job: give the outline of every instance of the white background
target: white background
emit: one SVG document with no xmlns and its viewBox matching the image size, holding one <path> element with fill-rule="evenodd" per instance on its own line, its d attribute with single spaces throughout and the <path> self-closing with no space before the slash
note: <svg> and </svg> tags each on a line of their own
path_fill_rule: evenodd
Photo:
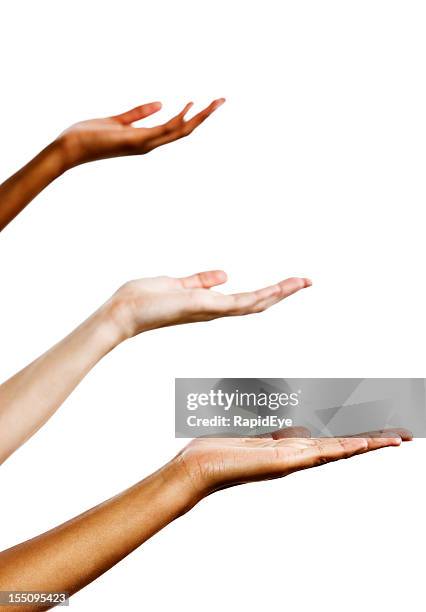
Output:
<svg viewBox="0 0 426 612">
<path fill-rule="evenodd" d="M 173 383 L 176 376 L 226 377 L 425 376 L 424 224 L 426 119 L 425 57 L 425 3 L 406 1 L 160 2 L 53 2 L 1 2 L 1 175 L 5 179 L 73 121 L 120 112 L 146 101 L 163 100 L 162 121 L 192 99 L 198 108 L 223 95 L 228 102 L 191 137 L 142 157 L 104 161 L 74 169 L 44 192 L 0 235 L 0 377 L 4 380 L 71 330 L 127 279 L 162 274 L 183 275 L 205 269 L 224 268 L 230 276 L 228 291 L 256 288 L 291 275 L 311 276 L 315 285 L 262 315 L 156 331 L 126 343 L 101 362 L 44 428 L 1 467 L 1 549 L 49 529 L 141 479 L 169 459 L 183 442 L 174 439 Z M 421 560 L 426 538 L 423 484 L 424 441 L 290 476 L 285 480 L 245 486 L 214 495 L 70 600 L 73 611 L 267 609 L 334 611 L 424 609 L 424 568 Z"/>
</svg>

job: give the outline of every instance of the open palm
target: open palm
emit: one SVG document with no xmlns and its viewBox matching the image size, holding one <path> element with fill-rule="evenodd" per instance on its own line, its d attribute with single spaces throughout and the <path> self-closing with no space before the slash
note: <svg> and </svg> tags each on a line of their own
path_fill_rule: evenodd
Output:
<svg viewBox="0 0 426 612">
<path fill-rule="evenodd" d="M 164 276 L 130 281 L 121 287 L 112 298 L 112 302 L 116 318 L 128 336 L 133 336 L 141 332 L 156 328 L 179 324 L 211 320 L 219 317 L 245 315 L 260 312 L 298 291 L 311 285 L 310 279 L 301 278 L 290 278 L 268 287 L 250 292 L 226 295 L 209 289 L 227 281 L 225 272 L 218 270 L 194 274 L 180 279 Z"/>
<path fill-rule="evenodd" d="M 244 438 L 201 438 L 193 440 L 179 454 L 176 459 L 182 468 L 182 472 L 200 496 L 228 487 L 249 482 L 283 477 L 293 472 L 317 466 L 389 446 L 399 446 L 402 440 L 412 439 L 410 433 L 402 429 L 385 430 L 381 432 L 367 432 L 356 437 L 318 438 L 308 438 L 309 432 L 303 428 L 289 428 L 272 436 Z"/>
<path fill-rule="evenodd" d="M 215 111 L 226 100 L 222 98 L 213 101 L 210 105 L 188 120 L 184 120 L 186 115 L 192 106 L 192 102 L 186 104 L 182 111 L 165 123 L 152 127 L 135 127 L 133 123 L 145 118 L 160 110 L 162 106 L 160 102 L 153 102 L 142 105 L 118 115 L 102 118 L 83 121 L 75 124 L 62 133 L 60 137 L 67 155 L 68 165 L 72 166 L 87 162 L 110 157 L 145 154 L 155 148 L 188 135 Z"/>
</svg>

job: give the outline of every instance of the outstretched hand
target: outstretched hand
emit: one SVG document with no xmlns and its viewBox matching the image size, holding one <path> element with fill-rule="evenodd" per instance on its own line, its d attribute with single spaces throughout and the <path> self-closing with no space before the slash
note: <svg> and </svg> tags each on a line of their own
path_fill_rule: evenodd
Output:
<svg viewBox="0 0 426 612">
<path fill-rule="evenodd" d="M 174 461 L 181 470 L 182 476 L 192 488 L 195 499 L 199 499 L 215 491 L 232 486 L 249 482 L 279 478 L 291 473 L 390 446 L 399 446 L 402 441 L 411 440 L 411 434 L 403 429 L 384 430 L 380 432 L 367 432 L 356 437 L 318 438 L 310 438 L 310 432 L 304 428 L 289 428 L 275 433 L 271 436 L 244 438 L 201 438 L 193 440 L 177 456 Z"/>
<path fill-rule="evenodd" d="M 128 338 L 136 335 L 141 332 L 162 327 L 193 322 L 206 321 L 221 317 L 243 315 L 261 312 L 296 292 L 311 285 L 311 280 L 304 278 L 290 278 L 268 287 L 250 292 L 226 295 L 209 289 L 227 281 L 226 273 L 219 270 L 203 272 L 182 278 L 173 278 L 165 276 L 130 281 L 121 287 L 106 305 L 111 311 L 114 322 L 118 324 L 121 334 Z"/>
<path fill-rule="evenodd" d="M 193 105 L 192 101 L 186 104 L 182 111 L 168 121 L 155 127 L 135 127 L 133 123 L 141 120 L 159 111 L 162 107 L 161 102 L 153 102 L 142 105 L 115 116 L 84 121 L 74 124 L 59 136 L 59 140 L 63 146 L 68 168 L 87 162 L 112 157 L 144 154 L 160 146 L 188 135 L 204 121 L 220 106 L 225 102 L 224 97 L 216 100 L 189 120 L 185 120 L 185 116 Z"/>
</svg>

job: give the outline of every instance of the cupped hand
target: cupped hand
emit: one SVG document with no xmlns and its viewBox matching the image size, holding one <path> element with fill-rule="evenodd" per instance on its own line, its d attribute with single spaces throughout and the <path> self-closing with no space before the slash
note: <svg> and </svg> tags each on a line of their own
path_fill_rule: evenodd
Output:
<svg viewBox="0 0 426 612">
<path fill-rule="evenodd" d="M 195 499 L 199 499 L 215 491 L 240 484 L 256 481 L 280 478 L 297 471 L 325 464 L 389 446 L 399 446 L 402 440 L 412 439 L 404 430 L 389 430 L 383 432 L 383 437 L 377 437 L 378 432 L 366 433 L 361 437 L 310 438 L 308 430 L 301 428 L 288 428 L 271 436 L 244 438 L 201 438 L 193 440 L 177 456 L 174 460 L 175 465 L 181 470 L 181 478 L 186 479 Z"/>
<path fill-rule="evenodd" d="M 162 106 L 160 102 L 153 102 L 139 106 L 121 114 L 109 117 L 89 120 L 80 122 L 73 125 L 60 135 L 58 139 L 65 153 L 66 165 L 70 167 L 87 162 L 112 157 L 144 154 L 160 146 L 188 135 L 212 114 L 225 100 L 221 98 L 216 100 L 189 120 L 185 120 L 185 116 L 193 105 L 192 101 L 186 105 L 182 111 L 165 123 L 152 127 L 136 127 L 132 124 L 159 111 Z"/>
<path fill-rule="evenodd" d="M 250 292 L 226 295 L 209 289 L 227 281 L 225 272 L 217 270 L 204 272 L 181 278 L 174 278 L 166 276 L 129 281 L 119 289 L 107 305 L 116 324 L 125 338 L 134 336 L 141 332 L 157 328 L 180 324 L 212 320 L 220 317 L 244 315 L 260 312 L 302 289 L 311 285 L 311 280 L 304 278 L 290 278 L 268 287 Z"/>
</svg>

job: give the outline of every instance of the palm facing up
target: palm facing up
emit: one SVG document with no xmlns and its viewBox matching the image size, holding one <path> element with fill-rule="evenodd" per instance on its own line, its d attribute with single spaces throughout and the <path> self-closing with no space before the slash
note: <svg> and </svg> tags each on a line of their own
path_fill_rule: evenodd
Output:
<svg viewBox="0 0 426 612">
<path fill-rule="evenodd" d="M 147 330 L 179 324 L 210 320 L 221 317 L 250 314 L 262 311 L 303 288 L 310 286 L 311 282 L 304 278 L 290 278 L 279 283 L 256 291 L 230 295 L 226 295 L 210 290 L 211 287 L 224 283 L 227 279 L 225 272 L 216 270 L 196 274 L 182 278 L 161 277 L 142 279 L 131 281 L 122 286 L 112 298 L 111 302 L 115 317 L 126 336 L 130 337 Z"/>
<path fill-rule="evenodd" d="M 189 120 L 185 121 L 185 116 L 193 104 L 189 102 L 180 113 L 165 123 L 152 127 L 136 127 L 131 124 L 151 115 L 160 110 L 162 106 L 160 102 L 154 102 L 142 105 L 131 110 L 115 116 L 84 121 L 75 124 L 62 133 L 59 139 L 63 144 L 66 152 L 69 166 L 73 166 L 83 163 L 100 159 L 119 156 L 144 154 L 155 148 L 188 135 L 215 111 L 224 102 L 223 98 L 214 101 L 208 106 Z"/>
<path fill-rule="evenodd" d="M 205 438 L 195 439 L 174 459 L 198 497 L 202 497 L 217 490 L 248 482 L 279 478 L 300 470 L 317 466 L 388 446 L 399 446 L 402 440 L 412 439 L 410 435 L 403 430 L 392 430 L 382 433 L 383 437 L 367 433 L 360 437 L 323 438 L 291 437 L 295 435 L 305 435 L 290 428 L 279 433 L 284 437 L 235 438 L 223 439 Z"/>
</svg>

